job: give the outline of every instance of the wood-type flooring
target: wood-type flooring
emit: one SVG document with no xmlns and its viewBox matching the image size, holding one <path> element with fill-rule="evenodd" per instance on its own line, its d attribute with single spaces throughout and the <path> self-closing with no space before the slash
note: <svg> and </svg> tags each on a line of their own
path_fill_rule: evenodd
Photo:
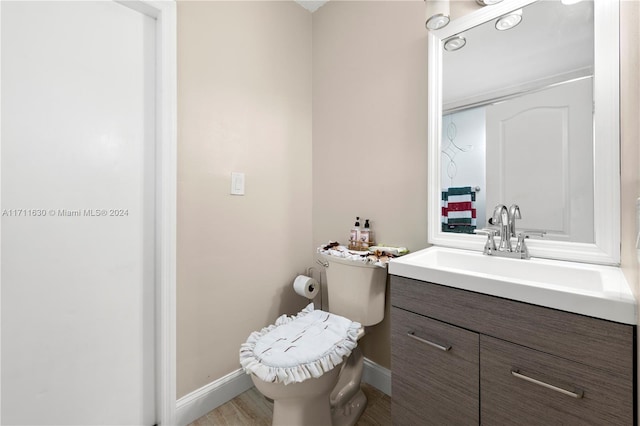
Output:
<svg viewBox="0 0 640 426">
<path fill-rule="evenodd" d="M 230 401 L 215 409 L 193 422 L 189 426 L 271 426 L 273 404 L 263 397 L 256 388 L 251 388 Z M 363 383 L 362 388 L 368 400 L 366 409 L 355 426 L 391 426 L 391 420 L 390 410 L 391 401 L 389 396 L 370 385 Z"/>
</svg>

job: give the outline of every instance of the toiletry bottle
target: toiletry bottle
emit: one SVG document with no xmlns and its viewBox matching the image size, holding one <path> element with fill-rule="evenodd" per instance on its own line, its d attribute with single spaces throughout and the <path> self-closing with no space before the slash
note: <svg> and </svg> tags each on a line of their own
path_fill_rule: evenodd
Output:
<svg viewBox="0 0 640 426">
<path fill-rule="evenodd" d="M 354 225 L 351 230 L 350 237 L 349 242 L 350 240 L 349 247 L 349 248 L 353 249 L 357 249 L 358 244 L 360 236 L 360 228 L 359 217 L 356 217 L 356 221 Z"/>
<path fill-rule="evenodd" d="M 361 231 L 360 236 L 361 247 L 364 251 L 364 249 L 368 249 L 369 245 L 372 240 L 371 239 L 371 233 L 370 228 L 369 219 L 365 219 L 364 229 Z"/>
</svg>

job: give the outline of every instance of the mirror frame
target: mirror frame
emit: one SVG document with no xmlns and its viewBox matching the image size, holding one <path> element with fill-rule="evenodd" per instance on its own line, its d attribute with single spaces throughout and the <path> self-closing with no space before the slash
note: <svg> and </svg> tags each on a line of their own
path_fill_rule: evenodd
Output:
<svg viewBox="0 0 640 426">
<path fill-rule="evenodd" d="M 620 265 L 620 165 L 619 90 L 619 0 L 594 0 L 594 183 L 594 243 L 565 242 L 540 239 L 528 239 L 527 244 L 531 256 L 535 257 L 613 265 Z M 482 251 L 486 240 L 486 236 L 441 232 L 441 157 L 440 148 L 441 140 L 443 96 L 442 91 L 443 41 L 452 36 L 494 19 L 506 13 L 526 6 L 539 0 L 505 0 L 500 3 L 485 7 L 452 21 L 448 26 L 428 33 L 428 235 L 428 242 L 435 245 Z M 504 200 L 508 204 L 518 200 Z"/>
</svg>

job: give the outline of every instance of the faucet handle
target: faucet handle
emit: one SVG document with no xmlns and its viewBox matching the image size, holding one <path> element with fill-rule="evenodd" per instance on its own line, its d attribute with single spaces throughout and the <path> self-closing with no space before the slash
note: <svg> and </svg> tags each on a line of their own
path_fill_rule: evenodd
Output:
<svg viewBox="0 0 640 426">
<path fill-rule="evenodd" d="M 491 228 L 483 228 L 481 229 L 475 229 L 474 232 L 476 234 L 486 235 L 492 237 L 493 237 L 500 234 L 500 230 L 499 229 Z"/>
<path fill-rule="evenodd" d="M 524 240 L 531 236 L 544 237 L 547 231 L 522 231 L 518 233 L 518 238 L 516 248 L 516 252 L 523 254 L 523 258 L 528 259 L 529 257 L 528 249 L 526 245 Z"/>
<path fill-rule="evenodd" d="M 483 253 L 486 254 L 491 254 L 497 250 L 495 243 L 494 237 L 500 234 L 500 229 L 485 228 L 480 229 L 475 229 L 474 232 L 476 234 L 487 235 L 487 241 L 486 241 Z"/>
<path fill-rule="evenodd" d="M 546 236 L 546 231 L 539 231 L 526 230 L 518 232 L 518 239 L 522 238 L 523 240 L 532 236 L 537 237 L 544 237 L 545 234 Z"/>
</svg>

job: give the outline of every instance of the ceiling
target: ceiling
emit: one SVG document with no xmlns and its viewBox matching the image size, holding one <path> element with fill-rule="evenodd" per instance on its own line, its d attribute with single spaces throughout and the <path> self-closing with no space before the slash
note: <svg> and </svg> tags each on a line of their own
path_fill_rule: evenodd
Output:
<svg viewBox="0 0 640 426">
<path fill-rule="evenodd" d="M 562 79 L 579 71 L 589 74 L 593 72 L 594 50 L 594 17 L 593 2 L 585 1 L 567 6 L 558 1 L 539 1 L 524 8 L 522 22 L 518 26 L 506 31 L 496 31 L 494 20 L 465 32 L 466 46 L 455 52 L 444 52 L 443 85 L 445 104 L 465 104 L 464 100 L 485 96 L 509 88 L 521 88 L 525 83 L 546 82 L 552 77 Z"/>
<path fill-rule="evenodd" d="M 327 3 L 328 0 L 294 0 L 303 7 L 311 12 L 315 11 L 326 3 Z"/>
</svg>

